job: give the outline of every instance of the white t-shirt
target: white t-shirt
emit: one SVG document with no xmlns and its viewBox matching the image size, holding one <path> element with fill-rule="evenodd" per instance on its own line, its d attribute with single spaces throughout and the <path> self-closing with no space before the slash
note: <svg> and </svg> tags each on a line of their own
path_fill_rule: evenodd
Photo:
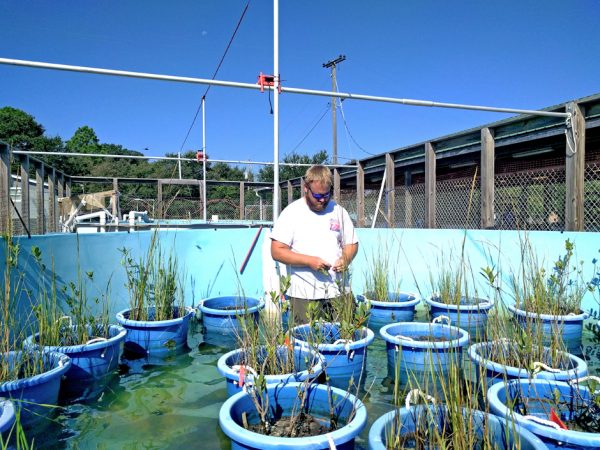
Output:
<svg viewBox="0 0 600 450">
<path fill-rule="evenodd" d="M 304 198 L 300 198 L 289 205 L 284 209 L 274 225 L 271 238 L 289 246 L 292 251 L 303 254 L 320 257 L 332 265 L 342 254 L 343 246 L 358 242 L 354 227 L 347 211 L 342 207 L 331 200 L 323 212 L 319 213 L 312 211 L 308 206 Z M 333 298 L 340 294 L 338 286 L 344 287 L 349 291 L 348 279 L 342 280 L 342 274 L 329 270 L 326 274 L 313 270 L 306 266 L 288 266 L 288 274 L 291 274 L 291 286 L 287 292 L 288 296 L 307 299 L 314 299 Z"/>
</svg>

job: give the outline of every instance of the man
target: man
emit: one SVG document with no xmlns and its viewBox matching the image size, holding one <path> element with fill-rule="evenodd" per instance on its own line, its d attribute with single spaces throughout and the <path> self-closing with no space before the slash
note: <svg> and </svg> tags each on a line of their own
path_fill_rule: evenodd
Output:
<svg viewBox="0 0 600 450">
<path fill-rule="evenodd" d="M 271 254 L 274 260 L 285 264 L 291 277 L 291 284 L 287 292 L 296 323 L 305 323 L 309 309 L 316 308 L 318 315 L 331 320 L 333 301 L 344 300 L 351 301 L 350 290 L 348 283 L 347 269 L 358 251 L 358 241 L 353 224 L 346 210 L 331 199 L 332 176 L 329 169 L 321 165 L 314 165 L 306 171 L 303 197 L 293 202 L 284 209 L 274 225 L 271 237 Z"/>
</svg>

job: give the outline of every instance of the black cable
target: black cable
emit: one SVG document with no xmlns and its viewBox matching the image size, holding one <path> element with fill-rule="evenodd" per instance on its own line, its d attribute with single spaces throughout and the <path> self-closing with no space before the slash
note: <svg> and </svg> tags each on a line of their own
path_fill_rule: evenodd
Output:
<svg viewBox="0 0 600 450">
<path fill-rule="evenodd" d="M 248 1 L 241 15 L 239 20 L 226 48 L 216 69 L 213 74 L 211 79 L 214 80 L 227 54 L 240 26 L 245 15 L 247 11 L 251 0 Z M 201 101 L 194 116 L 193 120 L 189 128 L 185 138 L 181 146 L 180 151 L 181 152 L 194 126 L 201 108 L 202 103 L 205 99 L 212 85 L 209 85 L 201 99 Z"/>
<path fill-rule="evenodd" d="M 291 153 L 294 153 L 299 146 L 304 142 L 316 127 L 327 113 L 328 113 L 329 109 L 329 102 L 322 115 L 320 117 L 312 127 L 296 146 L 294 148 Z"/>
<path fill-rule="evenodd" d="M 15 204 L 10 196 L 8 197 L 17 214 L 17 215 L 21 222 L 27 234 L 29 239 L 31 239 L 31 235 L 30 232 L 27 227 L 18 210 Z"/>
</svg>

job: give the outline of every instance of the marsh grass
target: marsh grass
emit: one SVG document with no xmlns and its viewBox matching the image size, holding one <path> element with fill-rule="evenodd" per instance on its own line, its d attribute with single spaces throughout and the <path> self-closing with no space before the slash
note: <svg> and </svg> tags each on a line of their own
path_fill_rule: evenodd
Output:
<svg viewBox="0 0 600 450">
<path fill-rule="evenodd" d="M 396 408 L 395 418 L 387 428 L 385 437 L 388 449 L 452 449 L 461 450 L 498 448 L 490 435 L 487 420 L 478 411 L 487 412 L 487 408 L 475 384 L 470 382 L 461 368 L 460 357 L 452 358 L 446 371 L 442 373 L 431 358 L 428 377 L 418 373 L 411 374 L 406 384 L 401 383 L 397 375 L 394 387 L 394 401 Z M 408 415 L 403 419 L 401 414 L 402 410 Z M 408 426 L 412 422 L 415 426 Z"/>
<path fill-rule="evenodd" d="M 400 292 L 401 280 L 400 276 L 396 272 L 396 265 L 392 266 L 390 263 L 390 253 L 388 244 L 380 241 L 377 247 L 372 248 L 370 255 L 367 255 L 367 268 L 365 272 L 365 296 L 369 299 L 385 302 L 390 300 L 390 292 Z"/>
<path fill-rule="evenodd" d="M 22 344 L 28 333 L 28 328 L 23 326 L 22 319 L 26 322 L 33 320 L 31 316 L 31 309 L 33 305 L 24 312 L 25 318 L 19 308 L 19 303 L 28 297 L 29 291 L 25 282 L 26 268 L 21 267 L 19 262 L 21 249 L 18 241 L 13 238 L 11 223 L 9 219 L 7 230 L 2 236 L 2 242 L 4 249 L 3 285 L 0 291 L 0 383 L 30 377 L 44 372 L 47 366 L 42 353 L 36 350 L 32 350 L 19 353 L 11 353 L 21 351 Z"/>
<path fill-rule="evenodd" d="M 435 270 L 429 269 L 429 282 L 431 295 L 433 299 L 444 304 L 460 306 L 461 305 L 471 305 L 478 297 L 478 292 L 475 277 L 475 273 L 472 269 L 471 265 L 465 255 L 464 240 L 459 257 L 451 251 L 448 253 L 441 251 L 436 260 L 436 266 Z"/>
<path fill-rule="evenodd" d="M 17 408 L 15 411 L 15 421 L 9 431 L 4 435 L 0 435 L 0 450 L 33 450 L 35 447 L 35 439 L 33 438 L 29 441 L 26 433 L 21 424 L 20 417 L 21 411 Z"/>
<path fill-rule="evenodd" d="M 49 272 L 43 262 L 41 250 L 34 246 L 31 251 L 38 269 L 38 298 L 35 303 L 34 312 L 38 326 L 38 334 L 35 342 L 42 346 L 71 346 L 84 344 L 95 338 L 108 338 L 110 325 L 109 302 L 110 281 L 107 285 L 105 292 L 93 297 L 88 294 L 88 284 L 93 284 L 94 274 L 90 271 L 83 273 L 79 264 L 79 257 L 77 265 L 77 279 L 58 287 L 57 279 L 54 269 L 54 262 Z"/>
<path fill-rule="evenodd" d="M 184 282 L 186 275 L 184 269 L 180 268 L 178 259 L 172 250 L 167 253 L 161 245 L 159 237 L 159 230 L 153 230 L 147 252 L 136 260 L 129 249 L 123 248 L 119 249 L 122 254 L 121 264 L 125 268 L 127 279 L 126 286 L 128 290 L 130 302 L 130 320 L 143 321 L 153 321 L 168 320 L 182 316 L 184 312 Z"/>
</svg>

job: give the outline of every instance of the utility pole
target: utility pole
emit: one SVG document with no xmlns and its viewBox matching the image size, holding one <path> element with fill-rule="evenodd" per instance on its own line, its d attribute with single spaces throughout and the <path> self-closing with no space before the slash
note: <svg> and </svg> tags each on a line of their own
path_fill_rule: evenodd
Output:
<svg viewBox="0 0 600 450">
<path fill-rule="evenodd" d="M 332 157 L 334 165 L 338 163 L 337 158 L 337 130 L 336 111 L 337 101 L 336 97 L 332 97 L 331 103 L 332 111 L 332 120 L 333 138 Z M 337 92 L 336 75 L 336 68 L 337 64 L 341 63 L 346 59 L 345 55 L 339 55 L 336 59 L 328 61 L 329 62 L 323 64 L 323 68 L 331 68 L 332 86 L 332 92 Z"/>
</svg>

